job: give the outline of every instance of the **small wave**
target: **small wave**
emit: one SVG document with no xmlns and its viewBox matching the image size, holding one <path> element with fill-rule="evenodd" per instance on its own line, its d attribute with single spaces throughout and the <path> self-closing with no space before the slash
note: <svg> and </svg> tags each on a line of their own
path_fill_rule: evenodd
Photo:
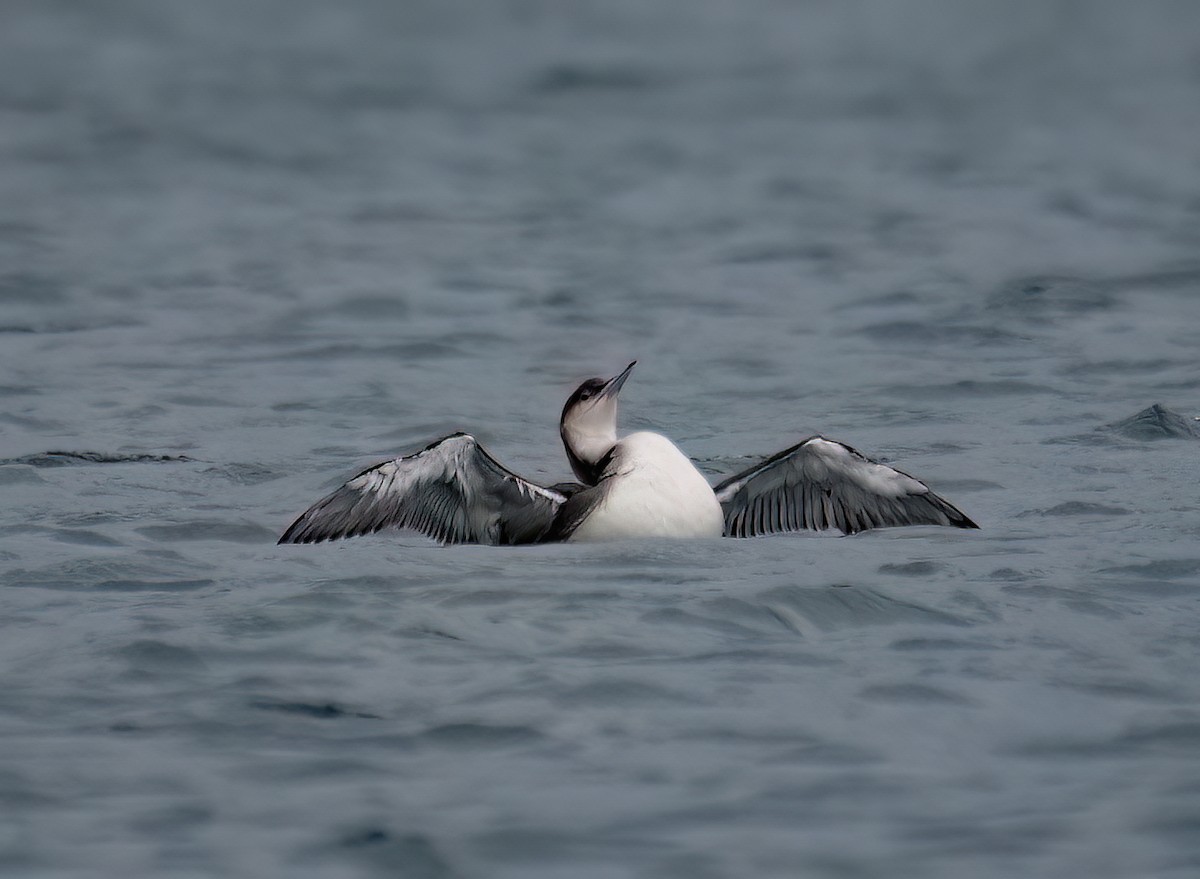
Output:
<svg viewBox="0 0 1200 879">
<path fill-rule="evenodd" d="M 16 465 L 0 467 L 0 485 L 13 485 L 25 483 L 41 483 L 45 481 L 35 470 L 26 466 Z"/>
<path fill-rule="evenodd" d="M 419 735 L 419 739 L 426 743 L 457 747 L 487 747 L 529 743 L 543 739 L 543 734 L 529 726 L 519 725 L 498 725 L 474 723 L 453 723 L 432 727 Z"/>
<path fill-rule="evenodd" d="M 1027 511 L 1020 516 L 1070 517 L 1077 516 L 1119 516 L 1128 515 L 1132 512 L 1125 508 L 1094 503 L 1074 501 L 1059 504 L 1047 509 Z"/>
<path fill-rule="evenodd" d="M 888 393 L 906 399 L 933 400 L 951 399 L 957 397 L 973 397 L 980 398 L 1014 396 L 1031 397 L 1042 394 L 1055 392 L 1051 387 L 1018 380 L 1009 380 L 1001 379 L 988 381 L 974 380 L 964 380 L 948 383 L 921 385 L 893 385 L 886 389 Z"/>
<path fill-rule="evenodd" d="M 1120 573 L 1148 579 L 1175 579 L 1192 578 L 1200 576 L 1200 559 L 1174 559 L 1153 561 L 1141 564 L 1108 567 L 1100 569 L 1101 573 Z"/>
<path fill-rule="evenodd" d="M 1036 276 L 1017 279 L 1003 285 L 988 297 L 986 309 L 1033 321 L 1079 316 L 1112 308 L 1118 301 L 1105 284 L 1068 276 Z"/>
<path fill-rule="evenodd" d="M 92 588 L 100 591 L 123 592 L 140 592 L 144 591 L 167 592 L 190 591 L 208 588 L 214 586 L 214 581 L 209 579 L 171 580 L 154 580 L 114 579 L 95 583 Z"/>
<path fill-rule="evenodd" d="M 1058 760 L 1070 757 L 1088 759 L 1100 757 L 1127 756 L 1131 753 L 1154 751 L 1190 756 L 1200 753 L 1200 723 L 1189 720 L 1170 720 L 1157 724 L 1140 724 L 1116 736 L 1045 739 L 1035 739 L 1012 748 L 1010 752 L 1020 756 Z"/>
<path fill-rule="evenodd" d="M 174 671 L 204 668 L 205 664 L 196 652 L 189 648 L 153 639 L 141 639 L 119 648 L 115 653 L 128 662 L 135 670 L 160 673 L 166 670 Z"/>
<path fill-rule="evenodd" d="M 21 464 L 37 467 L 57 467 L 88 464 L 140 463 L 163 463 L 190 462 L 196 460 L 182 455 L 123 454 L 86 451 L 47 451 L 9 459 L 0 459 L 0 466 L 16 464 Z"/>
<path fill-rule="evenodd" d="M 219 475 L 233 482 L 243 485 L 255 485 L 281 478 L 285 474 L 281 471 L 262 464 L 252 463 L 235 463 L 221 466 L 208 468 L 203 472 Z"/>
<path fill-rule="evenodd" d="M 879 684 L 868 686 L 861 691 L 861 695 L 869 700 L 896 703 L 923 704 L 947 704 L 968 705 L 973 704 L 972 700 L 955 692 L 923 684 L 907 683 Z"/>
<path fill-rule="evenodd" d="M 208 540 L 228 542 L 257 544 L 266 542 L 273 543 L 276 538 L 276 534 L 263 526 L 234 522 L 203 520 L 198 520 L 165 525 L 149 525 L 136 529 L 139 533 L 157 542 L 194 541 Z"/>
<path fill-rule="evenodd" d="M 554 64 L 546 67 L 530 82 L 530 91 L 536 94 L 553 94 L 608 91 L 615 92 L 625 92 L 645 90 L 655 85 L 655 77 L 648 72 L 640 69 L 572 64 Z"/>
<path fill-rule="evenodd" d="M 1110 431 L 1132 439 L 1147 440 L 1170 438 L 1200 439 L 1200 421 L 1188 418 L 1167 408 L 1161 404 L 1156 403 L 1132 416 L 1110 424 L 1101 429 Z"/>
<path fill-rule="evenodd" d="M 937 344 L 977 346 L 982 345 L 1007 345 L 1022 341 L 1025 337 L 994 326 L 985 326 L 944 322 L 897 320 L 867 325 L 857 330 L 856 334 L 866 337 L 876 342 L 921 345 Z"/>
<path fill-rule="evenodd" d="M 53 535 L 54 539 L 60 542 L 82 546 L 103 547 L 115 547 L 123 545 L 121 541 L 111 538 L 96 531 L 85 529 L 73 529 L 65 528 L 56 530 Z"/>
<path fill-rule="evenodd" d="M 432 840 L 424 834 L 409 832 L 396 832 L 381 824 L 371 823 L 344 832 L 333 841 L 315 847 L 305 858 L 321 860 L 330 859 L 339 863 L 348 857 L 361 861 L 368 875 L 416 877 L 423 879 L 452 879 L 459 874 L 439 851 Z"/>
<path fill-rule="evenodd" d="M 585 706 L 599 705 L 618 706 L 681 704 L 690 704 L 694 701 L 683 694 L 666 688 L 631 679 L 608 679 L 589 682 L 574 688 L 562 696 L 565 704 Z"/>
<path fill-rule="evenodd" d="M 6 385 L 0 385 L 0 397 L 24 396 L 35 395 L 40 393 L 36 388 L 28 386 Z"/>
<path fill-rule="evenodd" d="M 789 621 L 798 632 L 810 627 L 827 632 L 847 627 L 896 623 L 930 623 L 964 627 L 971 625 L 968 621 L 946 612 L 910 601 L 899 600 L 874 589 L 858 587 L 849 587 L 816 589 L 801 587 L 779 587 L 763 594 L 764 604 L 782 620 Z"/>
<path fill-rule="evenodd" d="M 356 718 L 369 719 L 380 719 L 380 715 L 346 709 L 332 702 L 317 703 L 290 701 L 280 701 L 258 700 L 250 703 L 251 707 L 262 710 L 321 719 Z"/>
<path fill-rule="evenodd" d="M 921 560 L 905 563 L 887 563 L 880 566 L 878 570 L 882 573 L 921 578 L 935 575 L 938 571 L 944 569 L 943 565 L 926 560 Z"/>
</svg>

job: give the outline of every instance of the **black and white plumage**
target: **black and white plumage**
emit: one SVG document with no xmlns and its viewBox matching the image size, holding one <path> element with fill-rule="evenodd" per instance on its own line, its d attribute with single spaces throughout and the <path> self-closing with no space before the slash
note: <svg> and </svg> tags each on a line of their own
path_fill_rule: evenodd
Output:
<svg viewBox="0 0 1200 879">
<path fill-rule="evenodd" d="M 905 473 L 867 458 L 854 448 L 815 435 L 718 484 L 713 490 L 724 511 L 726 536 L 745 537 L 789 531 L 837 529 L 847 534 L 880 527 L 927 524 L 968 528 L 979 527 L 955 507 L 930 490 L 928 486 Z"/>
<path fill-rule="evenodd" d="M 628 537 L 747 537 L 788 531 L 837 529 L 849 534 L 876 527 L 926 524 L 978 528 L 966 515 L 913 477 L 867 458 L 848 446 L 815 435 L 712 487 L 685 455 L 666 438 L 646 431 L 617 438 L 617 395 L 636 363 L 611 379 L 588 379 L 569 397 L 560 419 L 560 434 L 578 482 L 539 486 L 503 467 L 470 435 L 456 432 L 413 455 L 394 459 L 365 470 L 308 509 L 283 533 L 279 543 L 310 543 L 398 528 L 415 530 L 443 543 L 518 544 Z"/>
<path fill-rule="evenodd" d="M 540 542 L 545 537 L 567 495 L 561 490 L 535 485 L 501 466 L 471 435 L 459 432 L 437 441 L 416 454 L 388 461 L 363 471 L 309 508 L 284 533 L 278 543 L 309 543 L 373 533 L 388 527 L 413 529 L 443 543 L 515 544 Z"/>
</svg>

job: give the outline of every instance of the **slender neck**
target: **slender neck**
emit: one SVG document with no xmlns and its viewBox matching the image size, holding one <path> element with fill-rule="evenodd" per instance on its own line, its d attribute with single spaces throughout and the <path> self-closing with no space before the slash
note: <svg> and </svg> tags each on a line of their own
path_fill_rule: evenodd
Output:
<svg viewBox="0 0 1200 879">
<path fill-rule="evenodd" d="M 577 478 L 586 485 L 595 485 L 599 482 L 608 463 L 617 440 L 615 430 L 599 433 L 586 432 L 570 428 L 565 424 L 560 427 L 560 433 L 568 459 Z"/>
</svg>

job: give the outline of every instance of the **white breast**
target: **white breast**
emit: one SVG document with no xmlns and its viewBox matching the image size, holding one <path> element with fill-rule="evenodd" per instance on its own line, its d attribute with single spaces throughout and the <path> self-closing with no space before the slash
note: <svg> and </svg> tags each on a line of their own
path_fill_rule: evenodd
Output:
<svg viewBox="0 0 1200 879">
<path fill-rule="evenodd" d="M 613 474 L 606 479 L 603 499 L 571 536 L 571 540 L 594 540 L 645 537 L 720 537 L 725 529 L 722 510 L 708 482 L 685 455 L 665 437 L 648 432 L 630 434 L 618 442 L 613 455 Z"/>
</svg>

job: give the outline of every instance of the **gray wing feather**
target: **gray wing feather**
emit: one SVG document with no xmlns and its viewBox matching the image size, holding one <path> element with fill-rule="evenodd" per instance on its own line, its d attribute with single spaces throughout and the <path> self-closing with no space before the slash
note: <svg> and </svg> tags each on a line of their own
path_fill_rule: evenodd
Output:
<svg viewBox="0 0 1200 879">
<path fill-rule="evenodd" d="M 979 528 L 966 515 L 911 476 L 870 459 L 846 445 L 814 436 L 717 485 L 714 490 L 724 512 L 726 536 L 745 537 L 788 531 L 837 529 L 848 534 L 879 527 L 928 524 L 968 528 Z"/>
<path fill-rule="evenodd" d="M 538 486 L 504 468 L 470 435 L 460 433 L 441 439 L 415 455 L 394 459 L 365 470 L 305 511 L 283 534 L 278 543 L 308 543 L 373 533 L 389 527 L 414 529 L 442 543 L 516 544 L 537 542 L 544 539 L 567 495 L 559 490 Z"/>
<path fill-rule="evenodd" d="M 611 481 L 604 477 L 596 486 L 580 486 L 578 490 L 571 494 L 558 510 L 550 532 L 547 537 L 548 540 L 563 541 L 568 540 L 575 531 L 598 505 L 603 502 L 611 486 Z"/>
</svg>

